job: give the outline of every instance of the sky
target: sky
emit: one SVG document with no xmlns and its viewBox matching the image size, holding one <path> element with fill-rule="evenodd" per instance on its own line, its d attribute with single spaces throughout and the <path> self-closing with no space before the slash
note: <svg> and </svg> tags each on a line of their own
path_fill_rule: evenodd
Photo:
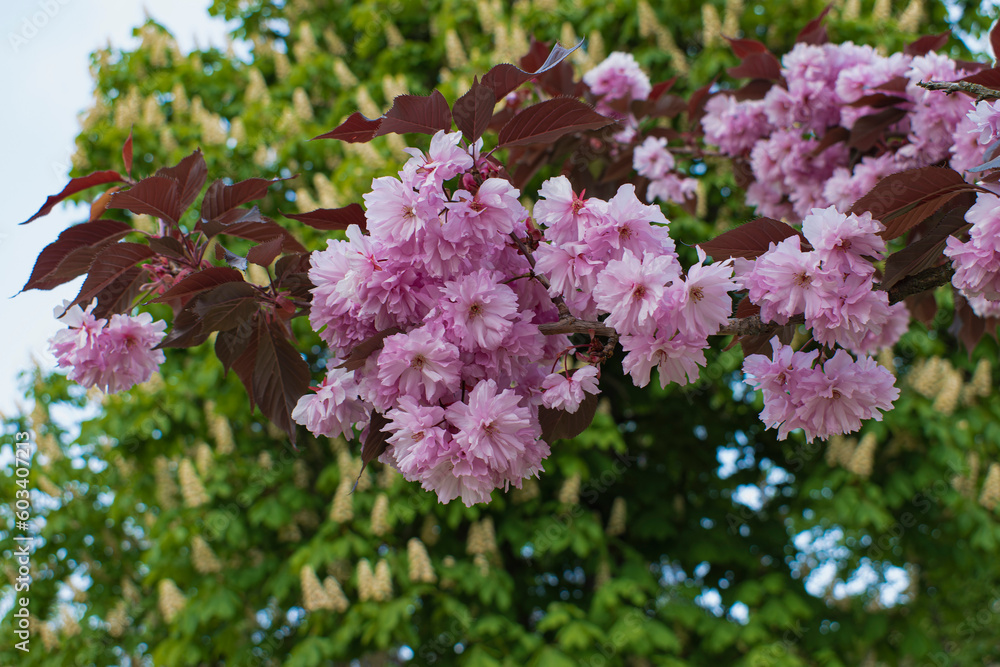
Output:
<svg viewBox="0 0 1000 667">
<path fill-rule="evenodd" d="M 226 45 L 226 22 L 208 17 L 209 0 L 104 0 L 97 2 L 82 0 L 4 0 L 0 15 L 0 75 L 4 104 L 0 104 L 0 195 L 4 204 L 0 218 L 0 412 L 11 415 L 24 400 L 17 374 L 37 361 L 45 368 L 55 368 L 55 360 L 47 350 L 47 340 L 61 327 L 52 314 L 56 306 L 77 294 L 83 278 L 51 291 L 31 291 L 14 297 L 27 280 L 39 252 L 65 228 L 87 219 L 88 209 L 60 206 L 52 213 L 25 226 L 17 226 L 40 208 L 47 196 L 58 192 L 67 184 L 74 139 L 80 128 L 79 113 L 91 105 L 93 86 L 89 71 L 89 53 L 110 43 L 116 47 L 133 48 L 139 43 L 131 31 L 144 22 L 147 14 L 171 31 L 184 51 L 209 45 Z"/>
</svg>

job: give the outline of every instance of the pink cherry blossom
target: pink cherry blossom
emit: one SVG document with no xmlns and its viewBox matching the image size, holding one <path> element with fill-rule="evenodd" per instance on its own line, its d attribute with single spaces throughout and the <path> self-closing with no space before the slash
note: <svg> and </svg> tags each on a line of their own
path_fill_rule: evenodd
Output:
<svg viewBox="0 0 1000 667">
<path fill-rule="evenodd" d="M 589 365 L 575 370 L 572 374 L 568 375 L 558 372 L 549 374 L 543 382 L 543 403 L 547 408 L 563 410 L 571 414 L 577 412 L 587 393 L 592 394 L 599 394 L 597 377 L 598 373 L 597 367 Z"/>
<path fill-rule="evenodd" d="M 315 391 L 301 397 L 292 412 L 292 418 L 295 422 L 305 425 L 312 434 L 325 436 L 353 438 L 353 425 L 366 420 L 368 415 L 363 404 L 358 398 L 358 387 L 351 372 L 341 368 L 329 368 L 325 378 Z"/>
<path fill-rule="evenodd" d="M 611 53 L 606 59 L 585 74 L 583 80 L 595 95 L 604 96 L 607 100 L 625 99 L 630 100 L 645 99 L 650 93 L 652 88 L 648 77 L 641 69 L 631 54 L 617 51 Z"/>
</svg>

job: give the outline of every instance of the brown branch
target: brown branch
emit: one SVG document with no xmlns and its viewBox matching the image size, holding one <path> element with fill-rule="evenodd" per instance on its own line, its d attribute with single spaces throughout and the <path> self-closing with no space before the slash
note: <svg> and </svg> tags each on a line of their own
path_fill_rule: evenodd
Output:
<svg viewBox="0 0 1000 667">
<path fill-rule="evenodd" d="M 917 85 L 926 89 L 933 91 L 941 91 L 951 94 L 957 92 L 962 92 L 976 97 L 976 102 L 992 99 L 1000 99 L 1000 91 L 995 90 L 978 84 L 963 81 L 953 82 L 935 82 L 918 82 Z"/>
<path fill-rule="evenodd" d="M 603 337 L 617 337 L 618 334 L 615 329 L 600 322 L 587 321 L 569 317 L 553 323 L 544 323 L 539 325 L 540 332 L 546 335 L 571 334 L 583 333 L 581 334 L 592 334 Z"/>
<path fill-rule="evenodd" d="M 926 269 L 916 274 L 911 275 L 901 280 L 888 290 L 890 304 L 894 304 L 910 296 L 933 289 L 950 282 L 955 270 L 949 261 L 941 265 Z"/>
</svg>

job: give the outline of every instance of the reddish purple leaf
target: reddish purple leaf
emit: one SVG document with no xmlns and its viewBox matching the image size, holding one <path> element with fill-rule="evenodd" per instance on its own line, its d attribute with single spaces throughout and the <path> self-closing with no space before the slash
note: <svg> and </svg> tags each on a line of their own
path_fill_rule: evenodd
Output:
<svg viewBox="0 0 1000 667">
<path fill-rule="evenodd" d="M 201 230 L 210 238 L 219 234 L 233 236 L 262 243 L 279 235 L 283 240 L 283 249 L 288 252 L 304 252 L 305 248 L 286 230 L 272 220 L 261 215 L 258 208 L 254 206 L 250 211 L 243 209 L 233 209 L 225 213 L 218 219 L 210 221 L 201 226 Z"/>
<path fill-rule="evenodd" d="M 973 351 L 984 333 L 988 332 L 996 338 L 998 320 L 994 318 L 985 319 L 976 315 L 965 298 L 956 292 L 954 296 L 955 310 L 955 317 L 948 331 L 959 340 L 966 349 L 971 360 Z"/>
<path fill-rule="evenodd" d="M 863 116 L 856 121 L 851 129 L 849 138 L 847 143 L 849 148 L 854 148 L 863 153 L 874 147 L 883 136 L 884 132 L 907 115 L 905 110 L 894 107 L 890 107 L 874 114 Z"/>
<path fill-rule="evenodd" d="M 887 240 L 898 237 L 932 215 L 945 204 L 960 193 L 980 189 L 965 181 L 959 173 L 951 169 L 938 167 L 923 167 L 891 175 L 883 179 L 868 193 L 854 203 L 849 212 L 857 214 L 869 211 L 873 217 L 887 227 L 880 235 Z"/>
<path fill-rule="evenodd" d="M 97 305 L 92 312 L 96 318 L 107 318 L 114 314 L 125 313 L 131 310 L 142 288 L 149 284 L 149 277 L 145 268 L 140 266 L 135 266 L 125 272 L 96 295 Z"/>
<path fill-rule="evenodd" d="M 543 407 L 539 407 L 539 421 L 542 431 L 541 436 L 544 441 L 550 443 L 558 439 L 569 439 L 575 437 L 587 429 L 595 417 L 598 400 L 597 395 L 587 394 L 575 413 Z"/>
<path fill-rule="evenodd" d="M 768 52 L 762 53 L 752 53 L 745 57 L 740 65 L 727 70 L 728 74 L 734 78 L 741 78 L 762 79 L 776 81 L 781 80 L 781 65 L 777 58 Z"/>
<path fill-rule="evenodd" d="M 378 458 L 385 450 L 387 446 L 387 438 L 392 434 L 382 429 L 390 422 L 383 415 L 375 410 L 372 410 L 368 426 L 361 436 L 363 442 L 361 455 L 362 465 L 354 485 L 356 487 L 367 465 L 372 461 Z"/>
<path fill-rule="evenodd" d="M 995 89 L 1000 89 L 1000 67 L 993 67 L 995 68 L 985 69 L 969 76 L 959 79 L 959 81 L 977 84 L 981 85 L 987 88 Z M 961 92 L 975 98 L 975 94 L 963 91 Z"/>
<path fill-rule="evenodd" d="M 148 241 L 149 246 L 158 254 L 164 255 L 176 259 L 187 260 L 188 258 L 184 246 L 176 239 L 172 237 L 151 237 Z"/>
<path fill-rule="evenodd" d="M 46 246 L 37 258 L 33 271 L 22 291 L 33 289 L 47 290 L 73 279 L 87 271 L 94 256 L 101 247 L 119 240 L 132 231 L 131 226 L 123 222 L 108 220 L 97 220 L 70 227 L 62 232 L 56 241 Z"/>
<path fill-rule="evenodd" d="M 744 318 L 753 316 L 759 314 L 761 309 L 759 305 L 751 302 L 748 296 L 744 296 L 738 304 L 733 316 L 737 318 Z"/>
<path fill-rule="evenodd" d="M 796 43 L 803 43 L 815 45 L 820 45 L 828 42 L 828 36 L 823 21 L 832 8 L 833 3 L 831 1 L 824 9 L 819 16 L 811 21 L 801 30 L 796 39 Z"/>
<path fill-rule="evenodd" d="M 846 140 L 850 137 L 850 133 L 847 129 L 840 126 L 836 126 L 828 130 L 824 135 L 822 139 L 817 146 L 811 153 L 813 156 L 817 156 L 831 146 Z"/>
<path fill-rule="evenodd" d="M 263 198 L 272 184 L 295 177 L 294 175 L 288 179 L 282 178 L 275 179 L 251 178 L 228 186 L 220 180 L 216 180 L 209 187 L 202 202 L 201 215 L 203 220 L 212 221 L 220 218 L 226 213 L 248 202 Z"/>
<path fill-rule="evenodd" d="M 498 145 L 502 147 L 519 146 L 540 143 L 548 143 L 566 134 L 597 129 L 616 122 L 598 113 L 590 106 L 578 100 L 570 98 L 557 98 L 533 105 L 520 112 L 500 130 Z"/>
<path fill-rule="evenodd" d="M 252 377 L 252 387 L 255 401 L 267 418 L 286 432 L 294 444 L 296 424 L 291 415 L 300 398 L 308 392 L 310 376 L 309 367 L 298 351 L 289 342 L 281 330 L 273 325 L 265 327 L 261 322 Z"/>
<path fill-rule="evenodd" d="M 248 252 L 246 257 L 247 261 L 263 267 L 269 267 L 281 252 L 283 241 L 282 236 L 276 236 L 251 248 Z"/>
<path fill-rule="evenodd" d="M 316 229 L 327 231 L 334 230 L 345 230 L 352 224 L 360 226 L 361 230 L 366 230 L 366 213 L 360 204 L 353 203 L 344 207 L 333 209 L 318 209 L 310 212 L 298 214 L 292 214 L 282 213 L 285 217 L 296 220 Z"/>
<path fill-rule="evenodd" d="M 362 143 L 367 142 L 376 137 L 384 117 L 369 119 L 359 112 L 354 112 L 338 126 L 330 131 L 313 138 L 313 140 L 324 139 L 335 139 L 351 143 Z"/>
<path fill-rule="evenodd" d="M 201 320 L 201 330 L 205 332 L 229 330 L 239 326 L 241 322 L 247 320 L 259 309 L 257 288 L 249 283 L 242 281 L 234 281 L 222 284 L 201 293 L 191 303 L 190 308 Z"/>
<path fill-rule="evenodd" d="M 207 174 L 207 166 L 200 150 L 196 150 L 183 159 L 176 165 L 172 167 L 165 167 L 158 170 L 155 175 L 174 179 L 178 182 L 180 202 L 179 206 L 180 214 L 187 210 L 197 197 L 206 180 Z"/>
<path fill-rule="evenodd" d="M 904 301 L 913 318 L 925 325 L 926 327 L 930 327 L 934 320 L 938 310 L 937 303 L 932 291 L 928 291 L 907 297 Z"/>
<path fill-rule="evenodd" d="M 157 302 L 163 302 L 172 299 L 179 299 L 183 300 L 207 290 L 228 282 L 244 282 L 242 274 L 234 269 L 225 267 L 211 267 L 189 275 L 177 283 L 162 295 L 152 301 Z"/>
<path fill-rule="evenodd" d="M 470 143 L 479 139 L 486 130 L 492 117 L 495 100 L 493 90 L 475 80 L 471 88 L 455 102 L 452 112 L 456 126 Z"/>
<path fill-rule="evenodd" d="M 764 79 L 754 79 L 732 92 L 733 98 L 737 101 L 758 100 L 763 99 L 770 90 L 777 82 Z"/>
<path fill-rule="evenodd" d="M 137 214 L 147 214 L 176 224 L 183 210 L 181 206 L 178 181 L 164 176 L 152 176 L 139 182 L 126 191 L 116 192 L 112 197 L 107 208 L 120 209 L 125 209 Z"/>
<path fill-rule="evenodd" d="M 716 80 L 714 78 L 712 81 L 692 93 L 687 105 L 688 119 L 689 123 L 697 132 L 701 132 L 701 125 L 698 121 L 704 113 L 704 107 L 706 103 L 711 89 L 715 84 Z"/>
<path fill-rule="evenodd" d="M 770 53 L 765 45 L 757 40 L 745 38 L 731 38 L 724 36 L 729 43 L 734 53 L 738 58 L 743 59 L 752 54 L 759 54 Z"/>
<path fill-rule="evenodd" d="M 947 43 L 951 34 L 950 29 L 941 33 L 922 36 L 904 48 L 904 54 L 913 57 L 923 56 L 930 52 L 934 52 L 944 47 Z"/>
<path fill-rule="evenodd" d="M 139 262 L 155 256 L 154 251 L 144 244 L 121 242 L 104 247 L 95 257 L 87 277 L 80 291 L 69 307 L 79 304 L 87 304 L 100 292 L 117 280 Z"/>
<path fill-rule="evenodd" d="M 908 102 L 905 98 L 899 96 L 876 92 L 864 96 L 847 106 L 856 107 L 867 107 L 880 108 Z"/>
<path fill-rule="evenodd" d="M 126 172 L 130 177 L 133 160 L 133 133 L 131 128 L 128 137 L 123 146 L 122 151 L 123 162 L 124 162 Z"/>
<path fill-rule="evenodd" d="M 940 212 L 931 218 L 937 220 L 918 240 L 910 242 L 905 248 L 892 254 L 887 258 L 882 278 L 879 285 L 880 289 L 887 290 L 904 278 L 936 265 L 943 259 L 942 251 L 949 236 L 958 234 L 969 225 L 965 220 L 965 208 L 955 207 Z"/>
<path fill-rule="evenodd" d="M 102 184 L 124 182 L 125 178 L 115 171 L 107 170 L 92 173 L 83 177 L 73 178 L 62 191 L 55 195 L 49 196 L 41 208 L 32 216 L 20 224 L 26 224 L 49 213 L 55 205 L 72 195 L 83 190 Z"/>
<path fill-rule="evenodd" d="M 743 224 L 712 239 L 698 245 L 717 262 L 725 259 L 739 257 L 749 259 L 754 259 L 768 250 L 772 243 L 776 244 L 788 237 L 796 235 L 802 236 L 800 232 L 787 224 L 770 218 L 762 217 Z M 801 242 L 804 249 L 805 245 L 804 238 Z"/>
<path fill-rule="evenodd" d="M 656 84 L 652 86 L 650 94 L 647 97 L 647 101 L 653 102 L 657 100 L 671 89 L 676 82 L 678 77 L 674 76 L 667 80 Z"/>
<path fill-rule="evenodd" d="M 381 124 L 377 130 L 376 137 L 391 133 L 420 133 L 432 135 L 441 130 L 450 131 L 452 127 L 452 116 L 447 102 L 439 90 L 434 90 L 429 96 L 401 95 L 396 97 L 392 107 L 385 115 Z"/>
<path fill-rule="evenodd" d="M 344 358 L 337 368 L 345 368 L 350 371 L 357 370 L 363 366 L 370 355 L 383 347 L 385 338 L 403 331 L 397 327 L 391 327 L 391 328 L 378 332 L 360 343 L 353 348 L 348 356 Z"/>
<path fill-rule="evenodd" d="M 500 64 L 491 68 L 483 78 L 481 83 L 493 91 L 497 103 L 512 91 L 527 81 L 554 68 L 570 54 L 582 46 L 583 39 L 577 45 L 570 49 L 563 47 L 557 43 L 539 68 L 532 72 L 528 72 L 512 64 Z"/>
</svg>

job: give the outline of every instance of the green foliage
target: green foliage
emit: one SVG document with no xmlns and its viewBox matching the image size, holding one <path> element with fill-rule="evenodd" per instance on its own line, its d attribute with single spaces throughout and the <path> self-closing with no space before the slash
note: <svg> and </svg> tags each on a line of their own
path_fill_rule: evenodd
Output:
<svg viewBox="0 0 1000 667">
<path fill-rule="evenodd" d="M 637 389 L 609 365 L 602 382 L 606 397 L 591 428 L 571 441 L 556 442 L 541 477 L 482 506 L 438 505 L 434 496 L 375 465 L 348 494 L 358 470 L 358 446 L 303 437 L 297 450 L 249 409 L 236 376 L 225 377 L 209 346 L 168 354 L 160 376 L 119 396 L 87 397 L 59 375 L 28 377 L 34 411 L 5 421 L 4 451 L 17 431 L 29 431 L 38 447 L 30 473 L 35 536 L 30 604 L 35 634 L 30 655 L 3 644 L 0 659 L 21 665 L 194 664 L 270 665 L 393 664 L 539 665 L 739 665 L 972 664 L 997 652 L 998 515 L 978 503 L 988 466 L 1000 459 L 1000 403 L 993 382 L 973 382 L 980 361 L 997 366 L 996 344 L 984 339 L 971 359 L 957 355 L 948 308 L 925 330 L 914 330 L 896 347 L 893 361 L 904 393 L 883 422 L 865 425 L 877 442 L 870 458 L 845 444 L 778 440 L 757 421 L 760 400 L 739 383 L 740 353 L 719 349 L 694 386 Z M 637 3 L 493 2 L 257 2 L 214 2 L 212 12 L 239 21 L 236 36 L 254 43 L 251 63 L 216 49 L 181 55 L 158 25 L 140 27 L 142 49 L 94 55 L 97 106 L 85 117 L 75 168 L 118 164 L 120 147 L 133 124 L 138 176 L 202 147 L 212 176 L 303 175 L 274 187 L 261 209 L 267 214 L 357 202 L 373 177 L 393 172 L 403 157 L 399 137 L 383 137 L 362 148 L 305 140 L 332 128 L 360 105 L 385 110 L 396 92 L 441 89 L 450 100 L 495 61 L 516 57 L 531 33 L 542 39 L 588 36 L 591 51 L 575 57 L 578 67 L 594 64 L 601 50 L 631 49 L 657 80 L 690 71 L 677 83 L 683 93 L 703 85 L 737 62 L 722 42 L 704 39 L 701 3 L 656 4 L 653 23 Z M 668 211 L 683 242 L 698 241 L 752 214 L 741 205 L 731 175 L 711 167 L 701 215 Z M 822 4 L 811 0 L 789 5 L 749 5 L 738 26 L 781 53 Z M 872 3 L 863 1 L 860 19 L 845 18 L 847 3 L 836 6 L 827 23 L 831 36 L 897 48 L 909 39 L 893 22 L 871 20 Z M 834 568 L 834 582 L 858 581 L 846 595 L 833 585 L 817 596 L 805 585 L 820 567 Z M 303 327 L 296 334 L 317 376 L 325 363 L 317 336 Z M 880 596 L 895 568 L 906 568 L 911 584 L 893 601 Z M 942 30 L 946 7 L 933 3 L 919 29 Z M 418 571 L 413 538 L 426 545 L 434 580 Z M 284 221 L 312 249 L 323 247 L 321 233 Z M 0 503 L 10 509 L 15 493 L 13 470 L 5 470 Z M 4 562 L 11 563 L 13 516 L 4 509 Z M 981 30 L 985 19 L 970 11 L 960 18 L 964 29 Z M 307 595 L 306 566 L 328 585 Z M 362 558 L 390 575 L 370 583 Z M 722 21 L 741 2 L 712 4 Z M 13 638 L 13 617 L 6 615 L 0 633 Z M 388 516 L 373 512 L 384 493 Z M 339 612 L 336 591 L 342 591 L 348 606 Z"/>
</svg>

